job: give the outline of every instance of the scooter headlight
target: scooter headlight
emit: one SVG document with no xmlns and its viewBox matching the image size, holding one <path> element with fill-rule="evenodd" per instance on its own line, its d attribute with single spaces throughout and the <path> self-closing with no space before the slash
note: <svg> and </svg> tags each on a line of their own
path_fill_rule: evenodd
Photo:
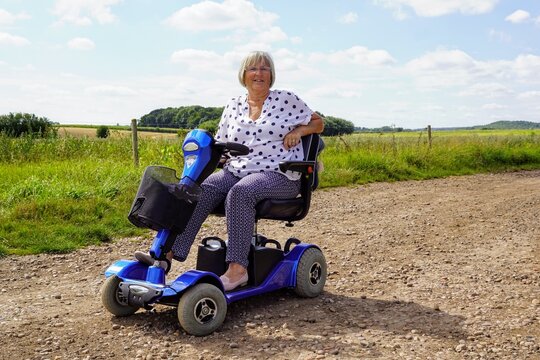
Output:
<svg viewBox="0 0 540 360">
<path fill-rule="evenodd" d="M 199 146 L 194 142 L 189 142 L 185 144 L 184 143 L 183 150 L 186 151 L 195 151 L 199 149 Z"/>
<path fill-rule="evenodd" d="M 191 167 L 195 162 L 197 158 L 197 155 L 188 155 L 190 156 L 186 156 L 184 160 L 187 167 Z"/>
</svg>

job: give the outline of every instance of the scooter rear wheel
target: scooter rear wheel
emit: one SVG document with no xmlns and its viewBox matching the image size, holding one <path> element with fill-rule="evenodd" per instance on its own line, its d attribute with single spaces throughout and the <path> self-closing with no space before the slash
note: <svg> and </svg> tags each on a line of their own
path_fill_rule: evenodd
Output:
<svg viewBox="0 0 540 360">
<path fill-rule="evenodd" d="M 124 305 L 120 302 L 120 298 L 122 295 L 119 287 L 121 280 L 115 274 L 107 278 L 101 289 L 101 293 L 102 302 L 105 308 L 111 313 L 116 316 L 127 316 L 131 315 L 136 312 L 139 308 L 135 306 Z"/>
<path fill-rule="evenodd" d="M 223 322 L 225 318 L 227 310 L 227 303 L 223 292 L 215 286 L 207 283 L 200 283 L 189 289 L 181 296 L 178 307 L 178 317 L 180 324 L 185 331 L 191 335 L 200 336 L 208 335 L 215 331 Z"/>
<path fill-rule="evenodd" d="M 305 251 L 300 258 L 297 270 L 295 291 L 298 296 L 311 298 L 318 296 L 323 290 L 327 276 L 327 266 L 325 258 L 323 254 L 319 249 L 312 247 Z"/>
</svg>

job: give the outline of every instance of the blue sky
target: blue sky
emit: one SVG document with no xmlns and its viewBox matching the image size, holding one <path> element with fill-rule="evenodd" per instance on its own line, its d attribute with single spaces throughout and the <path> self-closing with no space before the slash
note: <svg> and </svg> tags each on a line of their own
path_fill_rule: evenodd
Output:
<svg viewBox="0 0 540 360">
<path fill-rule="evenodd" d="M 240 59 L 250 50 L 267 50 L 273 55 L 277 70 L 275 88 L 294 90 L 313 109 L 325 114 L 344 118 L 364 127 L 394 126 L 408 128 L 466 126 L 484 124 L 499 120 L 524 120 L 540 122 L 540 1 L 536 0 L 275 0 L 269 1 L 223 0 L 188 1 L 158 0 L 0 0 L 0 113 L 29 112 L 65 124 L 125 124 L 157 108 L 187 105 L 222 106 L 231 97 L 245 92 L 236 79 Z"/>
</svg>

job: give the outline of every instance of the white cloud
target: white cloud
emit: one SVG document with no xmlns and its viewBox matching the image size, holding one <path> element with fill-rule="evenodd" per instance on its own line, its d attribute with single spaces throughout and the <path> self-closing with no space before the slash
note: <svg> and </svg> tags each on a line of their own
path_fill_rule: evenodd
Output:
<svg viewBox="0 0 540 360">
<path fill-rule="evenodd" d="M 123 1 L 121 0 L 56 0 L 54 8 L 52 11 L 54 15 L 58 16 L 59 18 L 58 24 L 69 23 L 81 26 L 91 25 L 95 21 L 101 24 L 110 23 L 116 21 L 116 16 L 111 12 L 111 7 Z"/>
<path fill-rule="evenodd" d="M 475 63 L 474 59 L 464 52 L 460 50 L 446 50 L 442 49 L 431 52 L 411 61 L 407 64 L 407 68 L 413 72 L 426 71 L 441 71 L 453 69 L 469 69 L 474 67 Z"/>
<path fill-rule="evenodd" d="M 30 44 L 30 41 L 23 37 L 18 36 L 3 32 L 0 32 L 0 45 L 24 46 Z"/>
<path fill-rule="evenodd" d="M 303 39 L 302 38 L 297 36 L 294 36 L 290 38 L 291 43 L 295 44 L 299 44 L 302 43 Z"/>
<path fill-rule="evenodd" d="M 520 93 L 518 96 L 518 98 L 525 99 L 539 99 L 540 101 L 540 91 L 525 91 L 527 92 Z"/>
<path fill-rule="evenodd" d="M 540 56 L 528 54 L 523 55 L 519 55 L 512 64 L 512 70 L 521 80 L 525 82 L 529 82 L 540 83 Z"/>
<path fill-rule="evenodd" d="M 494 29 L 490 29 L 488 33 L 490 38 L 490 39 L 494 39 L 498 40 L 502 42 L 510 42 L 512 39 L 512 37 L 508 34 L 502 31 L 499 31 Z"/>
<path fill-rule="evenodd" d="M 30 18 L 30 16 L 29 15 L 25 13 L 13 14 L 3 9 L 0 9 L 0 25 L 8 25 L 12 24 L 18 20 L 25 20 Z"/>
<path fill-rule="evenodd" d="M 184 68 L 198 73 L 200 78 L 213 74 L 209 77 L 215 80 L 229 76 L 235 73 L 243 56 L 247 55 L 245 51 L 232 51 L 221 54 L 211 51 L 192 49 L 183 49 L 175 51 L 171 56 L 169 60 L 173 63 L 181 65 Z"/>
<path fill-rule="evenodd" d="M 199 64 L 203 64 L 204 67 L 207 64 L 217 64 L 222 61 L 222 57 L 216 53 L 211 51 L 200 50 L 192 49 L 183 49 L 174 52 L 171 57 L 171 61 L 174 63 L 183 63 L 192 66 Z"/>
<path fill-rule="evenodd" d="M 505 20 L 506 21 L 517 24 L 518 23 L 522 23 L 530 19 L 530 13 L 526 11 L 519 9 L 514 12 L 506 17 Z"/>
<path fill-rule="evenodd" d="M 109 85 L 98 85 L 85 88 L 85 92 L 89 94 L 97 95 L 114 96 L 130 96 L 138 94 L 136 91 L 130 88 L 125 86 Z"/>
<path fill-rule="evenodd" d="M 484 104 L 482 107 L 482 109 L 487 110 L 495 110 L 507 108 L 507 106 L 495 103 L 487 103 L 489 104 Z"/>
<path fill-rule="evenodd" d="M 70 40 L 67 44 L 69 48 L 76 50 L 93 50 L 95 47 L 95 43 L 91 40 L 87 38 L 83 38 L 79 37 L 78 38 L 74 38 Z"/>
<path fill-rule="evenodd" d="M 221 3 L 205 0 L 177 11 L 164 21 L 166 24 L 177 29 L 185 31 L 217 31 L 247 29 L 256 31 L 269 29 L 274 21 L 278 19 L 278 15 L 273 13 L 260 10 L 257 9 L 252 2 L 245 0 L 225 0 Z"/>
<path fill-rule="evenodd" d="M 349 24 L 356 23 L 358 19 L 358 14 L 354 12 L 348 12 L 348 13 L 342 16 L 338 19 L 339 22 L 345 24 Z"/>
<path fill-rule="evenodd" d="M 515 83 L 540 84 L 540 56 L 525 54 L 519 55 L 513 60 L 483 61 L 477 60 L 461 50 L 451 50 L 439 49 L 422 56 L 407 63 L 404 69 L 420 88 L 429 89 L 466 85 L 473 86 L 479 83 L 502 81 L 504 83 Z"/>
<path fill-rule="evenodd" d="M 320 98 L 343 98 L 347 99 L 354 98 L 360 98 L 362 94 L 361 90 L 356 86 L 353 85 L 349 86 L 344 86 L 344 84 L 335 84 L 336 86 L 328 87 L 330 86 L 323 86 L 310 89 L 303 95 L 307 98 L 315 97 Z"/>
<path fill-rule="evenodd" d="M 433 17 L 445 15 L 458 12 L 469 15 L 488 13 L 492 10 L 499 0 L 372 0 L 376 3 L 393 10 L 396 17 L 401 19 L 405 17 L 403 9 L 405 7 L 409 7 L 413 9 L 416 15 L 424 17 Z"/>
<path fill-rule="evenodd" d="M 477 97 L 491 98 L 504 97 L 512 94 L 514 92 L 506 86 L 500 83 L 481 83 L 477 84 L 474 84 L 459 92 L 458 94 L 459 96 L 468 97 L 472 96 Z"/>
<path fill-rule="evenodd" d="M 288 39 L 288 37 L 284 31 L 280 28 L 276 26 L 273 26 L 267 30 L 263 31 L 259 33 L 254 36 L 254 41 L 267 42 L 276 42 L 286 40 Z"/>
<path fill-rule="evenodd" d="M 360 65 L 378 66 L 391 65 L 397 61 L 385 50 L 369 50 L 368 48 L 360 46 L 354 46 L 346 50 L 338 51 L 331 53 L 314 53 L 311 57 L 312 60 L 319 61 L 327 61 L 332 64 L 337 65 L 353 64 Z"/>
</svg>

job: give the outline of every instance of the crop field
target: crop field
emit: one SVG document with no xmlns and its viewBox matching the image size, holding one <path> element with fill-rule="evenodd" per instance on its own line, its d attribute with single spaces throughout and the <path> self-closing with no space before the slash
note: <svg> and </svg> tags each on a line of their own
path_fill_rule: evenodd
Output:
<svg viewBox="0 0 540 360">
<path fill-rule="evenodd" d="M 139 141 L 140 167 L 133 166 L 131 140 L 128 132 L 116 134 L 114 129 L 110 138 L 98 139 L 89 135 L 80 137 L 73 134 L 50 139 L 12 138 L 0 136 L 0 239 L 0 254 L 30 254 L 46 252 L 62 253 L 92 244 L 107 242 L 115 238 L 145 233 L 130 224 L 126 218 L 144 168 L 149 165 L 162 165 L 174 168 L 180 173 L 182 167 L 181 138 L 174 134 L 160 134 L 156 137 L 141 135 Z M 325 138 L 326 147 L 320 158 L 324 165 L 320 187 L 325 188 L 384 181 L 418 180 L 479 173 L 509 171 L 540 168 L 540 131 L 435 131 L 430 145 L 426 133 L 360 134 Z M 82 129 L 91 133 L 96 129 Z"/>
<path fill-rule="evenodd" d="M 96 138 L 96 128 L 90 127 L 58 127 L 58 135 L 61 137 L 71 137 L 82 138 L 80 137 Z M 143 138 L 173 138 L 178 137 L 176 133 L 155 132 L 151 131 L 138 131 L 138 135 Z M 110 134 L 111 138 L 131 137 L 131 131 L 123 129 L 111 129 Z"/>
</svg>

